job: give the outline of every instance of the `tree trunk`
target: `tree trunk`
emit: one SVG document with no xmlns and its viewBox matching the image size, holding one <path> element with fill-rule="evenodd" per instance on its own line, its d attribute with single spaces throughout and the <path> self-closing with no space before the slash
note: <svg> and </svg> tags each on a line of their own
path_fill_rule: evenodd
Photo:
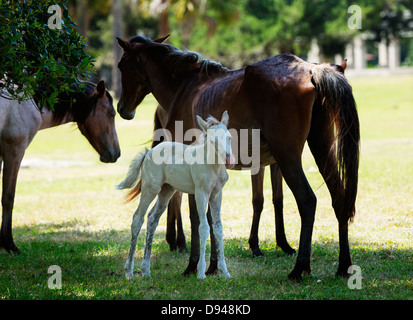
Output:
<svg viewBox="0 0 413 320">
<path fill-rule="evenodd" d="M 89 30 L 90 22 L 90 17 L 88 8 L 88 4 L 87 0 L 79 0 L 77 4 L 77 21 L 79 34 L 85 37 L 85 44 L 89 46 L 89 40 L 87 36 Z"/>
<path fill-rule="evenodd" d="M 165 5 L 163 10 L 162 10 L 160 14 L 159 25 L 159 36 L 162 37 L 166 36 L 166 35 L 170 34 L 170 27 L 168 13 L 169 5 Z M 162 5 L 167 2 L 169 1 L 167 0 L 162 0 Z M 168 40 L 164 42 L 169 42 L 169 40 Z"/>
<path fill-rule="evenodd" d="M 113 0 L 112 3 L 113 25 L 113 49 L 114 57 L 112 67 L 112 83 L 111 87 L 114 92 L 115 98 L 119 100 L 121 93 L 121 77 L 120 72 L 117 67 L 117 65 L 122 55 L 122 50 L 119 46 L 116 37 L 122 38 L 123 34 L 122 22 L 123 20 L 122 5 L 121 0 Z"/>
</svg>

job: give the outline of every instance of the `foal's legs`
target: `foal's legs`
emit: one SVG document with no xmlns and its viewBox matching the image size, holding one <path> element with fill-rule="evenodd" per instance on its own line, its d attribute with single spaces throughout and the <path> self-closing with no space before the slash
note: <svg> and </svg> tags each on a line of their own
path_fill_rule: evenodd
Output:
<svg viewBox="0 0 413 320">
<path fill-rule="evenodd" d="M 199 236 L 201 241 L 199 255 L 200 253 L 199 260 L 197 266 L 198 274 L 197 278 L 202 280 L 206 278 L 205 274 L 206 266 L 205 256 L 206 244 L 209 234 L 210 229 L 206 215 L 206 208 L 208 199 L 208 195 L 203 191 L 196 190 L 195 197 L 196 204 L 199 218 Z"/>
<path fill-rule="evenodd" d="M 222 189 L 220 192 L 214 195 L 211 195 L 209 204 L 210 203 L 212 223 L 213 231 L 216 243 L 217 256 L 218 262 L 218 268 L 223 274 L 224 278 L 230 278 L 230 275 L 227 270 L 224 254 L 223 237 L 223 233 L 220 213 L 222 200 Z"/>
<path fill-rule="evenodd" d="M 126 261 L 124 266 L 126 278 L 133 278 L 134 256 L 135 250 L 136 248 L 137 238 L 141 229 L 142 225 L 144 221 L 144 217 L 148 207 L 155 197 L 158 194 L 148 189 L 150 188 L 146 188 L 142 190 L 140 202 L 138 207 L 133 216 L 133 219 L 131 227 L 131 233 L 132 235 L 131 240 L 131 244 L 128 257 Z"/>
<path fill-rule="evenodd" d="M 153 209 L 149 213 L 147 222 L 146 239 L 144 257 L 141 264 L 141 268 L 144 276 L 146 277 L 150 277 L 150 262 L 151 252 L 153 237 L 161 216 L 165 210 L 172 196 L 174 195 L 175 191 L 173 188 L 168 185 L 164 185 L 161 190 L 158 196 L 158 199 Z"/>
</svg>

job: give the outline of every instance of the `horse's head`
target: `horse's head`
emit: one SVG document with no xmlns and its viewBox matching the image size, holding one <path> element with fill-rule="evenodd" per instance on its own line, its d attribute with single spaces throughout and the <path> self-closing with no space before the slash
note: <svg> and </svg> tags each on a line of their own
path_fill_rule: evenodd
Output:
<svg viewBox="0 0 413 320">
<path fill-rule="evenodd" d="M 208 145 L 208 153 L 213 149 L 214 155 L 214 159 L 217 155 L 219 165 L 220 164 L 225 164 L 226 168 L 230 169 L 234 167 L 235 163 L 235 158 L 233 155 L 231 145 L 231 134 L 227 128 L 229 120 L 228 112 L 225 110 L 222 116 L 221 121 L 219 121 L 211 116 L 205 121 L 199 116 L 197 116 L 197 121 L 202 130 L 206 136 L 206 142 Z M 213 154 L 208 154 L 208 164 L 210 157 Z"/>
<path fill-rule="evenodd" d="M 88 97 L 86 102 L 91 111 L 86 118 L 78 122 L 78 126 L 82 134 L 87 138 L 90 143 L 99 154 L 101 161 L 107 163 L 112 162 L 116 162 L 120 155 L 120 151 L 118 139 L 115 127 L 115 122 L 114 120 L 116 113 L 112 103 L 113 99 L 107 91 L 103 79 L 97 85 L 95 90 Z"/>
<path fill-rule="evenodd" d="M 119 100 L 117 109 L 122 118 L 129 120 L 134 118 L 136 107 L 141 103 L 145 96 L 151 92 L 151 87 L 147 76 L 145 72 L 144 63 L 139 55 L 139 48 L 148 43 L 161 43 L 167 39 L 168 37 L 161 38 L 153 41 L 149 39 L 139 36 L 137 36 L 127 41 L 117 38 L 119 46 L 123 49 L 123 54 L 121 59 L 118 64 L 118 67 L 121 73 L 121 78 L 122 88 L 120 100 Z"/>
</svg>

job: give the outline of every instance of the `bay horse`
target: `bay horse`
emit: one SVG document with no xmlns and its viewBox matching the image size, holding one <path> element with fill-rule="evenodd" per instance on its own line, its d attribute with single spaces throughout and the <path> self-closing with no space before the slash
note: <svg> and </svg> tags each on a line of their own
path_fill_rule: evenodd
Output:
<svg viewBox="0 0 413 320">
<path fill-rule="evenodd" d="M 123 48 L 123 54 L 118 66 L 122 75 L 122 91 L 117 110 L 123 119 L 132 119 L 138 106 L 147 94 L 152 93 L 169 115 L 165 127 L 174 135 L 173 128 L 176 120 L 182 121 L 184 131 L 194 128 L 196 115 L 204 116 L 210 114 L 215 116 L 227 109 L 231 119 L 228 127 L 238 132 L 242 129 L 260 130 L 260 165 L 265 166 L 276 162 L 295 198 L 301 219 L 301 227 L 299 248 L 295 266 L 289 274 L 290 279 L 302 279 L 302 273 L 310 274 L 311 242 L 316 206 L 316 197 L 307 180 L 302 167 L 301 157 L 306 140 L 329 190 L 338 224 L 340 249 L 337 275 L 346 276 L 352 263 L 348 239 L 348 226 L 356 211 L 355 204 L 357 195 L 360 133 L 358 114 L 351 87 L 344 75 L 334 65 L 309 63 L 291 54 L 283 54 L 263 60 L 238 70 L 229 70 L 215 62 L 206 60 L 196 53 L 183 51 L 162 42 L 168 37 L 152 40 L 136 35 L 128 41 L 118 40 L 119 45 Z M 199 239 L 196 232 L 192 232 L 190 260 L 186 272 L 195 271 L 199 255 Z M 192 230 L 197 230 L 199 222 L 193 211 L 197 208 L 190 196 L 190 214 Z M 238 161 L 234 168 L 239 169 L 252 166 Z"/>
<path fill-rule="evenodd" d="M 116 112 L 113 106 L 113 100 L 106 88 L 103 79 L 97 85 L 89 82 L 84 82 L 84 88 L 72 87 L 74 91 L 67 94 L 63 93 L 58 95 L 58 101 L 54 106 L 54 111 L 47 107 L 37 107 L 37 98 L 39 94 L 49 94 L 48 89 L 44 88 L 38 91 L 32 99 L 20 102 L 4 97 L 0 97 L 0 172 L 3 162 L 2 207 L 2 221 L 0 239 L 0 247 L 5 248 L 8 252 L 21 253 L 13 241 L 12 230 L 12 214 L 18 173 L 25 151 L 38 131 L 70 122 L 76 122 L 79 129 L 100 156 L 100 161 L 105 163 L 116 162 L 120 155 L 120 149 L 114 119 Z"/>
<path fill-rule="evenodd" d="M 272 200 L 274 208 L 275 222 L 276 245 L 289 255 L 295 254 L 296 251 L 290 246 L 286 238 L 284 226 L 283 209 L 282 175 L 276 163 L 272 163 L 270 167 L 272 190 L 273 195 Z M 181 252 L 187 251 L 185 237 L 182 224 L 181 210 L 182 194 L 176 191 L 168 205 L 167 218 L 166 240 L 169 245 L 171 251 L 178 250 Z M 258 236 L 259 224 L 263 207 L 264 200 L 263 193 L 263 187 L 265 167 L 261 167 L 258 173 L 251 175 L 253 215 L 250 234 L 248 242 L 254 256 L 264 256 L 259 247 L 259 240 Z M 154 132 L 164 127 L 167 121 L 168 113 L 158 104 L 155 114 L 154 121 Z M 215 242 L 212 236 L 211 245 L 211 263 L 207 274 L 213 273 L 216 269 L 217 258 L 215 252 Z M 156 146 L 159 141 L 153 140 L 152 147 Z M 207 215 L 210 220 L 209 210 Z"/>
<path fill-rule="evenodd" d="M 127 177 L 118 185 L 118 189 L 131 188 L 136 185 L 128 194 L 128 202 L 141 194 L 141 198 L 138 208 L 135 212 L 131 228 L 132 235 L 130 251 L 125 264 L 126 279 L 133 278 L 134 255 L 137 240 L 148 206 L 158 194 L 157 202 L 149 213 L 147 224 L 147 232 L 144 257 L 141 265 L 144 276 L 150 277 L 150 259 L 153 236 L 160 218 L 176 191 L 184 192 L 195 196 L 200 223 L 198 232 L 201 239 L 201 251 L 198 266 L 198 279 L 205 279 L 205 255 L 206 243 L 210 230 L 206 214 L 207 203 L 210 205 L 213 229 L 213 236 L 217 244 L 218 258 L 218 268 L 225 278 L 229 278 L 224 256 L 223 237 L 221 218 L 222 189 L 228 179 L 226 167 L 230 168 L 236 163 L 231 148 L 231 135 L 227 129 L 229 116 L 225 110 L 220 121 L 210 116 L 205 122 L 201 117 L 197 116 L 197 121 L 202 131 L 200 144 L 188 145 L 177 142 L 163 141 L 150 150 L 146 150 L 132 161 Z"/>
</svg>

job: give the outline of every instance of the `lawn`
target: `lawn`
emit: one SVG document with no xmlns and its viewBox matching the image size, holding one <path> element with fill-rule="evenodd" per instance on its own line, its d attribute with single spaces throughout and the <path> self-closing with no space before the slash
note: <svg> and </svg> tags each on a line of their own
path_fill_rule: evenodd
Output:
<svg viewBox="0 0 413 320">
<path fill-rule="evenodd" d="M 26 152 L 25 166 L 20 170 L 14 210 L 14 239 L 22 253 L 15 256 L 0 250 L 0 299 L 266 299 L 412 299 L 413 269 L 413 76 L 398 77 L 356 78 L 350 80 L 358 105 L 362 135 L 359 193 L 355 220 L 350 227 L 350 239 L 353 261 L 362 271 L 362 289 L 349 289 L 346 279 L 334 277 L 338 262 L 338 230 L 327 189 L 307 148 L 303 155 L 304 169 L 318 199 L 312 249 L 312 274 L 299 283 L 287 279 L 287 275 L 293 267 L 296 257 L 287 256 L 276 246 L 274 234 L 274 221 L 268 169 L 265 179 L 265 201 L 259 233 L 261 248 L 266 256 L 261 258 L 253 258 L 248 243 L 252 214 L 250 176 L 244 172 L 231 171 L 229 180 L 224 189 L 222 212 L 225 252 L 231 279 L 226 280 L 218 276 L 211 276 L 199 282 L 194 275 L 182 277 L 188 261 L 188 253 L 170 252 L 165 239 L 166 213 L 161 219 L 154 241 L 152 255 L 152 277 L 147 279 L 137 276 L 131 281 L 125 280 L 123 266 L 129 247 L 131 218 L 139 202 L 123 204 L 123 193 L 113 187 L 124 178 L 133 156 L 151 140 L 153 114 L 157 103 L 149 96 L 140 107 L 134 120 L 126 121 L 117 116 L 117 129 L 123 156 L 114 164 L 99 163 L 99 157 L 73 124 L 41 131 Z M 290 190 L 285 186 L 284 191 L 286 235 L 291 245 L 298 249 L 300 221 L 295 202 Z M 61 289 L 49 289 L 48 267 L 58 265 L 61 269 Z M 185 195 L 183 205 L 183 222 L 189 249 L 190 228 L 187 199 Z M 135 269 L 138 270 L 143 253 L 144 237 L 142 232 L 135 257 Z"/>
</svg>

